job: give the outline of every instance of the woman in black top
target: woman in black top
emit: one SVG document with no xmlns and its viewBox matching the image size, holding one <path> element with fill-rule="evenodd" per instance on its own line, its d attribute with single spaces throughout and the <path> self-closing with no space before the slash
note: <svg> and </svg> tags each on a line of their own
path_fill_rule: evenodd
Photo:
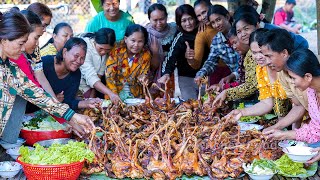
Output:
<svg viewBox="0 0 320 180">
<path fill-rule="evenodd" d="M 193 7 L 187 4 L 185 4 L 178 7 L 175 12 L 176 19 L 176 23 L 180 31 L 174 39 L 169 52 L 163 63 L 162 68 L 162 77 L 157 81 L 164 84 L 169 80 L 170 76 L 174 71 L 177 66 L 179 78 L 179 85 L 182 97 L 184 100 L 193 99 L 197 99 L 197 86 L 193 80 L 195 76 L 198 69 L 194 69 L 188 64 L 192 64 L 194 62 L 188 62 L 191 61 L 186 58 L 186 54 L 187 48 L 192 49 L 194 48 L 194 42 L 197 32 L 198 28 L 197 27 L 198 23 Z"/>
</svg>

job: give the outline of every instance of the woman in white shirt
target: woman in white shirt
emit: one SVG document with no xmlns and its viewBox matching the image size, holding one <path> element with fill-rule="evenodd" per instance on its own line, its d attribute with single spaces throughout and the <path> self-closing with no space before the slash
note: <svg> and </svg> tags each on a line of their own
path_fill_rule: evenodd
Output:
<svg viewBox="0 0 320 180">
<path fill-rule="evenodd" d="M 88 47 L 86 57 L 84 64 L 80 67 L 81 73 L 81 79 L 79 88 L 85 98 L 91 98 L 95 97 L 96 90 L 105 95 L 108 95 L 113 102 L 120 101 L 120 99 L 118 95 L 114 93 L 101 82 L 101 77 L 104 75 L 106 67 L 106 60 L 109 53 L 113 47 L 116 39 L 114 30 L 107 28 L 100 28 L 97 32 L 93 33 L 87 33 L 81 36 L 86 42 Z"/>
</svg>

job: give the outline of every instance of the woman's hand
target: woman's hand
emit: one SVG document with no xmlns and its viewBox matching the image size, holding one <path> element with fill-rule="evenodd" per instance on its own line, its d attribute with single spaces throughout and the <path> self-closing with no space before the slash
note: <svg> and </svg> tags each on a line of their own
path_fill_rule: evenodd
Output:
<svg viewBox="0 0 320 180">
<path fill-rule="evenodd" d="M 200 85 L 202 77 L 200 76 L 198 76 L 194 78 L 194 82 L 198 85 Z"/>
<path fill-rule="evenodd" d="M 90 99 L 83 100 L 79 102 L 78 108 L 82 109 L 83 108 L 95 108 L 103 101 L 99 98 L 88 98 Z"/>
<path fill-rule="evenodd" d="M 121 102 L 121 100 L 119 96 L 117 96 L 119 95 L 113 92 L 110 92 L 108 95 L 113 104 L 119 104 L 117 103 Z"/>
<path fill-rule="evenodd" d="M 159 45 L 156 38 L 154 37 L 155 38 L 151 38 L 150 44 L 151 42 L 150 46 L 150 49 L 153 55 L 160 53 L 159 52 Z"/>
<path fill-rule="evenodd" d="M 221 107 L 225 100 L 227 96 L 227 91 L 225 90 L 221 92 L 215 99 L 213 103 L 213 106 Z"/>
<path fill-rule="evenodd" d="M 206 24 L 202 22 L 200 22 L 198 28 L 198 34 L 200 32 L 204 32 L 206 28 Z"/>
<path fill-rule="evenodd" d="M 63 91 L 58 94 L 56 94 L 57 99 L 59 102 L 63 102 L 64 98 L 64 91 Z"/>
<path fill-rule="evenodd" d="M 166 74 L 164 75 L 156 81 L 158 81 L 158 83 L 165 84 L 170 80 L 170 78 L 169 74 Z"/>
<path fill-rule="evenodd" d="M 85 135 L 90 133 L 95 127 L 95 126 L 90 118 L 87 116 L 76 113 L 75 113 L 72 117 L 70 121 L 69 120 L 68 124 L 73 127 L 72 128 L 76 135 L 77 135 L 81 138 Z"/>
<path fill-rule="evenodd" d="M 264 131 L 263 134 L 267 136 L 268 139 L 281 140 L 285 140 L 286 138 L 286 134 L 284 133 L 287 133 L 283 131 L 278 129 L 272 129 L 268 131 Z"/>
<path fill-rule="evenodd" d="M 238 121 L 243 115 L 242 111 L 238 109 L 236 109 L 232 111 L 226 116 L 232 116 L 234 121 Z"/>
<path fill-rule="evenodd" d="M 319 150 L 320 152 L 320 147 L 316 148 L 315 148 L 310 151 L 313 152 L 317 152 L 317 155 L 313 157 L 313 158 L 306 162 L 306 164 L 310 165 L 311 164 L 315 162 L 320 160 L 320 154 Z"/>
<path fill-rule="evenodd" d="M 222 86 L 221 88 L 219 84 L 215 84 L 213 85 L 212 85 L 208 88 L 205 90 L 208 92 L 220 92 L 222 90 Z"/>
<path fill-rule="evenodd" d="M 187 46 L 185 54 L 185 58 L 188 60 L 194 60 L 195 55 L 195 51 L 189 47 L 191 46 L 189 44 L 186 40 L 185 42 L 186 46 Z"/>
</svg>

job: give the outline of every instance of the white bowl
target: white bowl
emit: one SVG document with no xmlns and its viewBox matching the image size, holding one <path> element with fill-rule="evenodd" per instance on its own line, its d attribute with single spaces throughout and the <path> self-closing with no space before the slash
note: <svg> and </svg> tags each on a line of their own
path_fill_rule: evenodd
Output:
<svg viewBox="0 0 320 180">
<path fill-rule="evenodd" d="M 253 129 L 258 130 L 262 130 L 263 128 L 263 126 L 256 124 L 250 124 L 241 123 L 237 124 L 240 126 L 240 131 L 243 132 L 247 131 L 248 130 L 255 130 Z"/>
<path fill-rule="evenodd" d="M 304 142 L 292 140 L 282 140 L 284 141 L 280 141 L 278 144 L 278 146 L 280 146 L 282 148 L 293 146 L 306 146 L 308 145 Z"/>
<path fill-rule="evenodd" d="M 124 102 L 125 103 L 128 105 L 136 105 L 141 104 L 145 102 L 145 99 L 135 98 L 131 98 L 129 99 L 125 99 Z"/>
<path fill-rule="evenodd" d="M 0 176 L 3 178 L 12 178 L 19 173 L 19 172 L 22 168 L 22 167 L 19 163 L 12 161 L 3 161 L 5 162 L 0 162 Z"/>
<path fill-rule="evenodd" d="M 7 149 L 6 152 L 8 154 L 14 159 L 15 159 L 16 161 L 17 157 L 21 154 L 19 153 L 20 147 L 15 147 L 13 148 Z M 31 150 L 35 148 L 32 147 L 27 147 Z"/>
<path fill-rule="evenodd" d="M 255 174 L 247 173 L 250 177 L 251 179 L 256 180 L 270 180 L 274 175 L 275 174 L 263 175 L 259 175 Z"/>
<path fill-rule="evenodd" d="M 13 144 L 5 142 L 1 140 L 0 139 L 0 144 L 4 149 L 8 149 L 16 147 L 20 147 L 22 144 L 26 142 L 24 139 L 20 138 L 18 138 L 17 142 Z"/>
<path fill-rule="evenodd" d="M 317 152 L 312 152 L 310 151 L 314 148 L 302 146 L 291 146 L 289 147 L 283 148 L 283 152 L 287 154 L 290 159 L 295 162 L 304 163 L 306 162 L 316 155 L 317 155 Z"/>
</svg>

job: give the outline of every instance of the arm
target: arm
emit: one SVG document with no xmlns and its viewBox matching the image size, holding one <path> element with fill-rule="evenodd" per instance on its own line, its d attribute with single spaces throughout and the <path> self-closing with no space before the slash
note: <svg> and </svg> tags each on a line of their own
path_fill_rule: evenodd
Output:
<svg viewBox="0 0 320 180">
<path fill-rule="evenodd" d="M 52 89 L 52 88 L 43 71 L 36 71 L 35 74 L 35 76 L 38 81 L 41 85 L 44 90 L 49 93 L 52 97 L 57 99 L 57 98 L 53 90 Z"/>
<path fill-rule="evenodd" d="M 293 101 L 294 105 L 288 114 L 284 117 L 278 122 L 274 125 L 270 127 L 277 129 L 282 129 L 302 119 L 302 118 L 306 112 L 305 108 L 304 108 L 296 98 L 292 98 L 292 103 Z"/>
<path fill-rule="evenodd" d="M 209 55 L 207 59 L 200 70 L 197 72 L 196 77 L 201 77 L 208 76 L 214 72 L 218 63 L 218 55 L 217 50 L 212 44 L 211 46 Z"/>
<path fill-rule="evenodd" d="M 184 52 L 185 52 L 182 48 L 183 46 L 185 50 L 186 48 L 185 42 L 181 42 L 183 41 L 182 36 L 183 35 L 180 31 L 180 34 L 179 32 L 175 38 L 174 37 L 173 43 L 170 48 L 169 52 L 164 61 L 162 65 L 162 71 L 161 69 L 162 75 L 168 74 L 172 74 L 176 66 L 175 65 L 178 58 L 180 58 L 184 57 Z"/>
<path fill-rule="evenodd" d="M 251 54 L 247 54 L 244 62 L 245 72 L 246 70 L 245 77 L 245 83 L 242 84 L 236 87 L 232 88 L 226 90 L 226 98 L 228 101 L 238 99 L 244 98 L 249 96 L 253 94 L 257 89 L 256 69 L 256 63 L 253 59 L 250 51 L 247 52 Z"/>
<path fill-rule="evenodd" d="M 39 107 L 49 113 L 53 115 L 61 118 L 61 117 L 67 120 L 70 120 L 71 118 L 75 113 L 67 104 L 59 103 L 52 98 L 51 95 L 46 92 L 41 88 L 40 88 L 27 78 L 24 78 L 24 73 L 19 69 L 21 68 L 15 68 L 17 76 L 20 76 L 15 78 L 23 79 L 23 81 L 19 83 L 14 82 L 10 81 L 7 81 L 9 87 L 13 88 L 15 92 L 23 98 Z"/>
<path fill-rule="evenodd" d="M 194 47 L 195 54 L 193 62 L 188 64 L 194 69 L 199 69 L 201 65 L 202 60 L 204 55 L 204 51 L 206 47 L 206 36 L 205 38 L 206 33 L 204 32 L 199 32 L 196 36 L 195 40 Z"/>
<path fill-rule="evenodd" d="M 150 65 L 151 65 L 150 68 L 153 71 L 157 70 L 159 68 L 160 64 L 159 57 L 160 59 L 159 52 L 159 45 L 162 45 L 160 44 L 159 44 L 155 38 L 155 36 L 149 35 L 149 44 L 150 50 L 152 54 L 152 57 Z"/>
<path fill-rule="evenodd" d="M 253 106 L 244 109 L 240 109 L 240 111 L 242 114 L 242 116 L 260 116 L 268 113 L 272 110 L 273 106 L 273 98 L 269 98 L 262 100 L 258 103 Z"/>
</svg>

